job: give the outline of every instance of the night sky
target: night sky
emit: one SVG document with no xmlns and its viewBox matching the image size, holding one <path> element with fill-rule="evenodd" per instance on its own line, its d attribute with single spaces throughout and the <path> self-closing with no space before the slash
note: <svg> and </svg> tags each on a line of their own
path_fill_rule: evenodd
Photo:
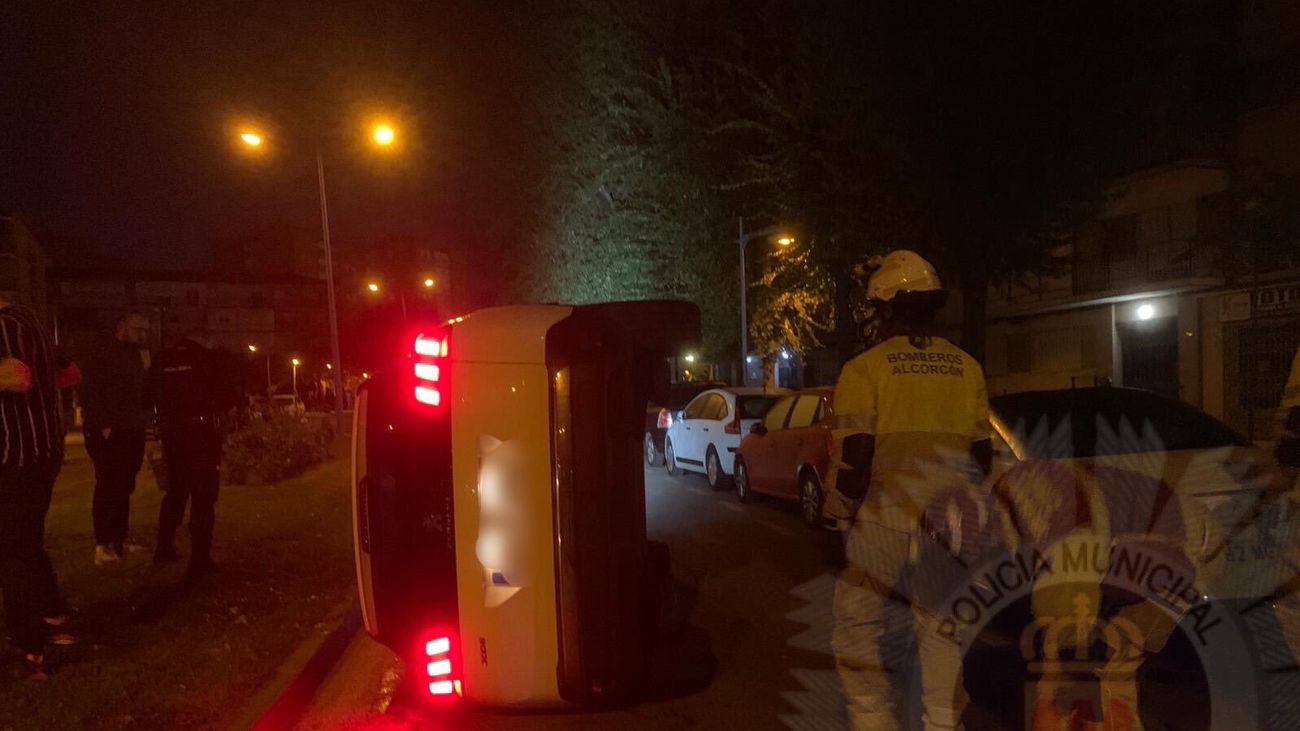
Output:
<svg viewBox="0 0 1300 731">
<path fill-rule="evenodd" d="M 526 22 L 480 3 L 332 3 L 306 2 L 64 3 L 21 0 L 0 10 L 0 208 L 24 212 L 60 260 L 86 249 L 116 256 L 143 268 L 204 266 L 212 240 L 249 233 L 274 222 L 319 229 L 313 149 L 318 140 L 325 153 L 334 239 L 342 249 L 386 233 L 427 238 L 439 248 L 473 250 L 495 234 L 486 231 L 512 213 L 508 184 L 527 136 L 513 104 L 530 71 Z M 239 124 L 261 119 L 268 134 L 266 154 L 252 160 L 233 143 Z M 382 116 L 398 128 L 400 148 L 378 155 L 368 144 L 366 123 Z"/>
</svg>

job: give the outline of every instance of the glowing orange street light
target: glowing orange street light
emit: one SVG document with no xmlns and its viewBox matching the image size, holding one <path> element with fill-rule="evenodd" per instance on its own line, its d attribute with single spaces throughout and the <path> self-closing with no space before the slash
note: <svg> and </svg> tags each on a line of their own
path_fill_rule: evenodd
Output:
<svg viewBox="0 0 1300 731">
<path fill-rule="evenodd" d="M 386 124 L 377 124 L 372 131 L 372 137 L 376 144 L 383 146 L 391 145 L 395 139 L 395 132 L 393 128 Z"/>
<path fill-rule="evenodd" d="M 250 131 L 246 131 L 240 134 L 240 140 L 249 147 L 257 147 L 261 145 L 263 140 L 261 135 L 255 132 Z"/>
<path fill-rule="evenodd" d="M 787 235 L 776 239 L 776 242 L 781 246 L 786 247 L 792 245 L 795 241 L 794 237 Z"/>
<path fill-rule="evenodd" d="M 430 277 L 423 280 L 423 284 L 425 288 L 432 288 L 435 283 L 434 279 Z"/>
<path fill-rule="evenodd" d="M 376 282 L 371 282 L 367 284 L 367 289 L 372 293 L 378 293 L 380 290 L 380 285 Z"/>
</svg>

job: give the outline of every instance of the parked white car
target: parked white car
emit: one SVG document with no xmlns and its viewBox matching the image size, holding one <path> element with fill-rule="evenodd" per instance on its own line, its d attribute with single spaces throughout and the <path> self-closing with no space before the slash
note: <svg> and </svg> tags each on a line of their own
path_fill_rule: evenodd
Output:
<svg viewBox="0 0 1300 731">
<path fill-rule="evenodd" d="M 293 394 L 277 394 L 272 396 L 271 401 L 271 406 L 274 411 L 296 415 L 301 415 L 305 413 L 305 404 Z"/>
<path fill-rule="evenodd" d="M 687 471 L 705 474 L 714 491 L 728 488 L 731 481 L 735 453 L 743 436 L 748 433 L 753 424 L 759 422 L 770 407 L 786 390 L 773 391 L 755 387 L 713 388 L 701 393 L 686 405 L 679 417 L 674 417 L 667 431 L 664 452 L 668 472 L 675 475 Z"/>
</svg>

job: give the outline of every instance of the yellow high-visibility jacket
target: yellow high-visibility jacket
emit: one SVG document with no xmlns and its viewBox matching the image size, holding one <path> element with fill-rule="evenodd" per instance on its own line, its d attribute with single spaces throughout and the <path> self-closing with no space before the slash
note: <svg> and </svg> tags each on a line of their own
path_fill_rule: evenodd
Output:
<svg viewBox="0 0 1300 731">
<path fill-rule="evenodd" d="M 958 475 L 965 480 L 971 445 L 991 437 L 985 377 L 979 362 L 944 338 L 895 336 L 871 348 L 844 366 L 835 391 L 836 427 L 826 516 L 846 518 L 846 499 L 835 488 L 840 469 L 852 467 L 843 461 L 843 439 L 858 433 L 875 437 L 867 499 L 868 503 L 884 498 L 905 509 L 906 516 L 914 518 L 936 492 L 951 487 Z"/>
</svg>

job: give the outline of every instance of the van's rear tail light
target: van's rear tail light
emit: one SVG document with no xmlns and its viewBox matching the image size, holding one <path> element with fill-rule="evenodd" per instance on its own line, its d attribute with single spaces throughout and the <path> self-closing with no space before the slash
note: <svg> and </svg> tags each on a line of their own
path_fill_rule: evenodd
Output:
<svg viewBox="0 0 1300 731">
<path fill-rule="evenodd" d="M 447 336 L 439 336 L 420 334 L 414 340 L 414 359 L 413 372 L 415 377 L 414 396 L 418 403 L 434 407 L 440 406 L 442 402 L 442 362 L 449 356 L 449 340 Z"/>
<path fill-rule="evenodd" d="M 425 667 L 430 695 L 437 697 L 456 695 L 462 695 L 461 681 L 455 675 L 455 670 L 451 656 L 452 648 L 452 637 L 440 636 L 428 640 L 425 644 L 426 663 Z"/>
<path fill-rule="evenodd" d="M 437 406 L 441 405 L 441 392 L 437 389 L 424 386 L 416 386 L 415 391 L 415 397 L 418 402 L 428 405 Z"/>
<path fill-rule="evenodd" d="M 728 434 L 735 434 L 737 435 L 741 433 L 741 423 L 739 418 L 736 419 L 726 424 L 723 431 Z"/>
<path fill-rule="evenodd" d="M 661 408 L 660 412 L 659 412 L 657 425 L 659 429 L 666 429 L 670 427 L 672 423 L 672 416 L 670 411 L 666 408 Z"/>
</svg>

